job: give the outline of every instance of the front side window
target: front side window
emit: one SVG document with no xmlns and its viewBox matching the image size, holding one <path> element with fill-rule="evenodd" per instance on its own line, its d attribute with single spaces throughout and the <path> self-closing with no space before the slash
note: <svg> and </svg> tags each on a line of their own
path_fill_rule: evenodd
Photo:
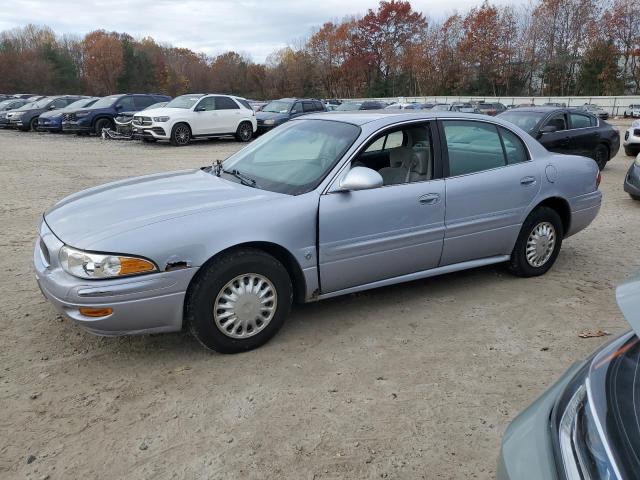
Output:
<svg viewBox="0 0 640 480">
<path fill-rule="evenodd" d="M 167 103 L 166 108 L 171 108 L 190 109 L 200 100 L 201 96 L 193 95 L 183 95 L 178 97 L 177 97 Z"/>
<path fill-rule="evenodd" d="M 299 113 L 303 113 L 303 107 L 302 102 L 296 102 L 293 106 L 291 112 L 289 113 L 294 114 Z"/>
<path fill-rule="evenodd" d="M 118 105 L 122 111 L 129 111 L 134 110 L 137 108 L 136 107 L 133 96 L 127 96 L 122 98 L 118 101 Z"/>
<path fill-rule="evenodd" d="M 197 111 L 212 111 L 216 109 L 215 98 L 213 97 L 206 97 L 199 102 L 196 108 Z"/>
<path fill-rule="evenodd" d="M 384 186 L 426 181 L 433 179 L 433 151 L 430 127 L 428 123 L 410 125 L 380 134 L 372 140 L 368 147 L 352 161 L 352 167 L 360 166 L 376 170 L 382 177 Z"/>
<path fill-rule="evenodd" d="M 447 146 L 449 165 L 449 176 L 455 176 L 469 174 L 501 167 L 506 165 L 502 144 L 496 126 L 488 123 L 472 121 L 444 121 L 443 125 Z"/>
<path fill-rule="evenodd" d="M 317 187 L 317 186 L 351 146 L 360 133 L 360 128 L 350 123 L 322 120 L 300 120 L 284 124 L 270 133 L 259 138 L 223 162 L 224 171 L 237 170 L 242 174 L 255 180 L 257 188 L 293 195 L 305 193 Z"/>
<path fill-rule="evenodd" d="M 239 109 L 239 107 L 232 99 L 228 97 L 221 96 L 219 97 L 215 97 L 215 106 L 216 110 L 230 110 Z"/>
<path fill-rule="evenodd" d="M 591 127 L 591 117 L 589 116 L 577 113 L 570 113 L 570 117 L 571 125 L 573 129 L 580 128 L 586 128 Z"/>
<path fill-rule="evenodd" d="M 567 130 L 567 126 L 565 116 L 564 114 L 556 114 L 546 121 L 545 126 L 551 126 L 555 127 L 556 131 L 562 131 Z"/>
</svg>

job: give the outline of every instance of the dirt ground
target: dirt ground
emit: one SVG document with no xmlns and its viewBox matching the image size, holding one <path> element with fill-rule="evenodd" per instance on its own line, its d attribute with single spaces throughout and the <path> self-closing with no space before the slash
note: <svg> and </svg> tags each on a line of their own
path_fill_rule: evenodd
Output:
<svg viewBox="0 0 640 480">
<path fill-rule="evenodd" d="M 510 420 L 558 377 L 571 363 L 584 357 L 608 338 L 580 339 L 577 334 L 585 329 L 601 329 L 616 334 L 628 329 L 615 304 L 614 287 L 639 267 L 640 205 L 622 191 L 623 177 L 632 159 L 621 152 L 604 170 L 604 206 L 593 226 L 566 241 L 555 267 L 543 278 L 515 279 L 499 266 L 458 273 L 297 307 L 279 334 L 266 346 L 243 355 L 225 356 L 207 352 L 187 333 L 109 339 L 92 336 L 58 316 L 38 290 L 30 264 L 39 216 L 55 201 L 82 188 L 133 175 L 201 166 L 226 157 L 241 146 L 233 141 L 208 141 L 182 148 L 57 135 L 0 131 L 0 253 L 5 272 L 0 278 L 0 478 L 59 479 L 89 478 L 177 479 L 353 479 L 368 478 L 483 479 L 493 477 L 502 433 Z"/>
</svg>

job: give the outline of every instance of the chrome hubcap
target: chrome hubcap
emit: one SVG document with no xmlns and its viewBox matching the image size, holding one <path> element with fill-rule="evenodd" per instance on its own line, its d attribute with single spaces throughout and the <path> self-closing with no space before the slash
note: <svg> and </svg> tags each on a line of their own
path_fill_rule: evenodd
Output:
<svg viewBox="0 0 640 480">
<path fill-rule="evenodd" d="M 243 339 L 256 335 L 266 327 L 272 319 L 276 311 L 277 305 L 277 294 L 274 286 L 269 279 L 259 274 L 253 273 L 247 273 L 236 277 L 227 283 L 217 295 L 214 306 L 214 320 L 217 327 L 222 333 L 232 338 Z"/>
<path fill-rule="evenodd" d="M 241 130 L 241 137 L 246 140 L 247 140 L 251 137 L 252 133 L 252 129 L 249 127 L 245 125 Z"/>
<path fill-rule="evenodd" d="M 532 267 L 539 268 L 548 262 L 553 253 L 556 242 L 556 234 L 554 226 L 548 222 L 542 222 L 533 228 L 528 238 L 526 246 L 526 257 L 527 261 Z"/>
</svg>

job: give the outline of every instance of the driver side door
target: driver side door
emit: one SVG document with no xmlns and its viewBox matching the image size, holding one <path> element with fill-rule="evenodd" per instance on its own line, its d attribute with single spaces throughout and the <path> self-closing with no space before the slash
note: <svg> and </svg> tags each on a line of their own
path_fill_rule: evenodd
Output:
<svg viewBox="0 0 640 480">
<path fill-rule="evenodd" d="M 555 131 L 541 134 L 539 141 L 546 149 L 552 152 L 564 154 L 572 154 L 573 152 L 571 137 L 571 133 L 568 126 L 567 116 L 565 112 L 561 112 L 552 115 L 543 122 L 541 128 L 552 126 L 556 128 Z"/>
<path fill-rule="evenodd" d="M 439 174 L 432 174 L 439 170 L 430 166 L 428 175 L 418 178 L 366 190 L 327 193 L 321 196 L 319 212 L 319 263 L 321 290 L 323 294 L 329 293 L 437 267 L 441 256 L 444 236 L 445 198 L 445 183 Z M 395 148 L 412 149 L 416 144 L 416 152 L 433 163 L 440 164 L 438 146 L 432 142 L 434 125 L 422 122 L 420 126 L 411 123 L 410 127 L 423 129 L 427 133 L 418 144 L 410 134 L 402 133 L 403 144 Z M 373 152 L 368 148 L 383 143 L 379 140 L 394 132 L 386 131 L 371 140 L 361 151 L 369 154 L 356 156 L 350 166 L 379 167 L 366 162 Z M 426 153 L 427 143 L 430 154 Z"/>
</svg>

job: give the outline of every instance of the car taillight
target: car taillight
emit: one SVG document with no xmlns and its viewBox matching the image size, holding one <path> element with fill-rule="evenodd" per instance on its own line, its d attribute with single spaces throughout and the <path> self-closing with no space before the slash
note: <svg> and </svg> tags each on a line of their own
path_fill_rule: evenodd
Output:
<svg viewBox="0 0 640 480">
<path fill-rule="evenodd" d="M 602 175 L 601 171 L 598 171 L 596 179 L 596 187 L 598 188 L 600 184 L 602 179 Z"/>
</svg>

